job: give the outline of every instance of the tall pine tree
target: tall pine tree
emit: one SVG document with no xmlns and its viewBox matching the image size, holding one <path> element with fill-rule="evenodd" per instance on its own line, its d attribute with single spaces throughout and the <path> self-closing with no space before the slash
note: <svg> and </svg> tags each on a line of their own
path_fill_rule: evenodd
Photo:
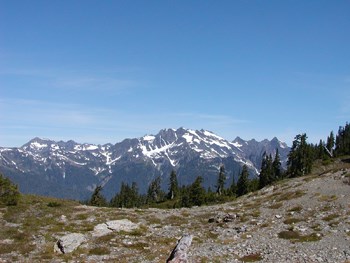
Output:
<svg viewBox="0 0 350 263">
<path fill-rule="evenodd" d="M 222 192 L 223 194 L 226 179 L 225 170 L 223 163 L 220 167 L 217 183 L 217 189 L 216 191 L 218 195 L 222 195 Z"/>
<path fill-rule="evenodd" d="M 153 203 L 163 201 L 163 199 L 165 195 L 163 191 L 161 189 L 161 178 L 158 176 L 151 182 L 148 188 L 147 195 L 147 203 Z"/>
<path fill-rule="evenodd" d="M 265 151 L 262 158 L 261 171 L 260 169 L 259 180 L 259 188 L 262 188 L 270 184 L 271 183 L 272 171 L 272 162 L 270 157 L 268 156 L 266 152 Z"/>
<path fill-rule="evenodd" d="M 237 194 L 237 183 L 236 185 L 234 174 L 232 176 L 232 182 L 230 186 L 230 195 L 235 197 Z"/>
<path fill-rule="evenodd" d="M 170 181 L 169 186 L 168 199 L 172 200 L 178 196 L 179 190 L 177 178 L 176 172 L 173 169 L 170 175 Z"/>
<path fill-rule="evenodd" d="M 282 179 L 282 175 L 283 175 L 282 171 L 282 167 L 279 153 L 278 148 L 276 148 L 276 152 L 274 160 L 272 164 L 273 176 L 273 181 L 276 181 Z"/>
<path fill-rule="evenodd" d="M 237 196 L 241 196 L 248 193 L 249 189 L 249 176 L 248 167 L 245 165 L 243 165 L 242 171 L 238 180 L 237 185 Z"/>
<path fill-rule="evenodd" d="M 88 205 L 101 207 L 103 206 L 107 206 L 107 202 L 105 198 L 103 196 L 101 192 L 102 190 L 102 186 L 97 186 L 94 191 L 88 203 Z"/>
</svg>

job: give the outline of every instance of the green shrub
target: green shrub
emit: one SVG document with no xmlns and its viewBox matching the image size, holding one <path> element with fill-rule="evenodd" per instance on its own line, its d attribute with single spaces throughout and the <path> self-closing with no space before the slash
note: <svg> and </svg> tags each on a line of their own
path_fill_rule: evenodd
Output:
<svg viewBox="0 0 350 263">
<path fill-rule="evenodd" d="M 62 204 L 54 201 L 52 202 L 50 202 L 46 205 L 49 207 L 60 207 L 61 205 Z"/>
<path fill-rule="evenodd" d="M 5 178 L 1 173 L 0 176 L 0 204 L 3 204 L 8 206 L 12 206 L 17 205 L 18 201 L 20 197 L 20 192 L 19 194 L 18 186 L 13 184 L 8 178 Z"/>
</svg>

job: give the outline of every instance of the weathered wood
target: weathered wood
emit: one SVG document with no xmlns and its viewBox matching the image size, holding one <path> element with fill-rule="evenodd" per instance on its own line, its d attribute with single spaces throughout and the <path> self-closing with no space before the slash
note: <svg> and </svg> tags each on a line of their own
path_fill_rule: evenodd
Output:
<svg viewBox="0 0 350 263">
<path fill-rule="evenodd" d="M 166 262 L 169 263 L 188 263 L 187 254 L 187 252 L 191 244 L 193 236 L 191 235 L 184 235 L 177 243 L 177 244 L 170 255 Z"/>
</svg>

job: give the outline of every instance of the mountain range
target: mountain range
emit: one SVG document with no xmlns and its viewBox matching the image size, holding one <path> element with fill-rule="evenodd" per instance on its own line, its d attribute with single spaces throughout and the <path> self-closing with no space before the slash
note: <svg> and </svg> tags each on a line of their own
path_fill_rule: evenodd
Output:
<svg viewBox="0 0 350 263">
<path fill-rule="evenodd" d="M 233 141 L 228 141 L 212 132 L 205 130 L 194 130 L 182 128 L 177 129 L 163 129 L 155 135 L 146 135 L 140 138 L 127 139 L 115 144 L 98 145 L 68 141 L 55 141 L 47 139 L 35 138 L 22 146 L 10 148 L 0 147 L 0 172 L 8 177 L 19 186 L 21 192 L 72 199 L 87 200 L 97 185 L 103 185 L 103 193 L 108 200 L 119 191 L 122 182 L 130 184 L 136 182 L 141 193 L 145 193 L 150 182 L 158 176 L 162 178 L 162 186 L 165 191 L 168 187 L 170 174 L 173 169 L 177 172 L 179 185 L 187 185 L 192 183 L 197 176 L 203 176 L 203 186 L 214 188 L 216 183 L 220 165 L 224 164 L 227 178 L 227 186 L 231 183 L 234 177 L 236 182 L 243 165 L 248 165 L 251 177 L 257 176 L 261 165 L 262 156 L 265 151 L 273 156 L 278 149 L 283 168 L 286 166 L 287 157 L 290 149 L 287 145 L 276 138 L 260 141 L 253 140 L 246 141 L 238 137 Z"/>
</svg>

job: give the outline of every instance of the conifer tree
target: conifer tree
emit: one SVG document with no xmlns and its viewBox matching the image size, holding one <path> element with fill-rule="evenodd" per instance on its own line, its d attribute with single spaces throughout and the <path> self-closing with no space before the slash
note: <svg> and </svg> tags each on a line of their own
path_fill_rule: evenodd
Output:
<svg viewBox="0 0 350 263">
<path fill-rule="evenodd" d="M 200 206 L 205 203 L 205 198 L 206 192 L 202 185 L 203 179 L 202 177 L 198 176 L 194 182 L 190 187 L 189 190 L 189 194 L 190 204 L 196 206 Z"/>
<path fill-rule="evenodd" d="M 249 189 L 249 176 L 248 167 L 245 165 L 243 165 L 242 171 L 238 180 L 237 185 L 237 196 L 241 196 L 248 193 Z"/>
<path fill-rule="evenodd" d="M 237 185 L 235 181 L 234 174 L 232 176 L 232 182 L 230 188 L 230 195 L 232 196 L 236 196 L 237 194 Z"/>
<path fill-rule="evenodd" d="M 162 201 L 165 194 L 164 193 L 161 189 L 161 178 L 158 176 L 151 182 L 148 188 L 147 195 L 147 203 L 151 203 L 158 202 Z"/>
<path fill-rule="evenodd" d="M 272 182 L 279 180 L 282 178 L 282 169 L 280 157 L 279 153 L 278 148 L 276 148 L 276 152 L 274 160 L 272 164 L 273 175 Z"/>
<path fill-rule="evenodd" d="M 11 179 L 5 178 L 1 173 L 0 176 L 0 204 L 3 204 L 9 206 L 17 205 L 18 202 L 20 197 L 20 193 L 18 189 L 18 186 L 13 184 L 10 180 Z"/>
<path fill-rule="evenodd" d="M 262 188 L 269 184 L 270 184 L 271 172 L 272 169 L 271 168 L 272 164 L 270 159 L 266 152 L 266 150 L 263 155 L 262 160 L 261 168 L 259 176 L 259 188 Z"/>
<path fill-rule="evenodd" d="M 225 170 L 223 163 L 220 167 L 219 176 L 218 175 L 217 185 L 217 189 L 216 191 L 218 195 L 221 195 L 223 193 L 226 179 Z"/>
<path fill-rule="evenodd" d="M 332 130 L 330 134 L 327 138 L 327 141 L 326 146 L 328 150 L 331 154 L 332 155 L 335 144 L 335 140 L 334 135 Z"/>
<path fill-rule="evenodd" d="M 101 207 L 103 206 L 107 206 L 107 202 L 106 200 L 101 193 L 102 189 L 102 186 L 97 186 L 94 191 L 92 195 L 90 201 L 89 199 L 88 205 Z"/>
<path fill-rule="evenodd" d="M 350 126 L 347 122 L 345 126 L 346 127 L 339 127 L 338 134 L 336 137 L 335 148 L 335 152 L 337 156 L 345 155 L 350 154 Z"/>
<path fill-rule="evenodd" d="M 168 199 L 172 200 L 178 196 L 179 190 L 177 178 L 176 172 L 173 169 L 170 175 L 170 181 L 169 186 Z"/>
</svg>

